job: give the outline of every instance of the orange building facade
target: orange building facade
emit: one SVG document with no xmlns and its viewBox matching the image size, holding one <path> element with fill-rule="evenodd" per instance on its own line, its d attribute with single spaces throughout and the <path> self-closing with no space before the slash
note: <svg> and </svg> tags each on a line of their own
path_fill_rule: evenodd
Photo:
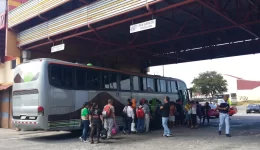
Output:
<svg viewBox="0 0 260 150">
<path fill-rule="evenodd" d="M 7 0 L 1 2 L 0 23 L 0 127 L 3 128 L 12 128 L 12 100 L 11 95 L 13 80 L 13 70 L 18 63 L 19 65 L 20 59 L 20 51 L 16 46 L 16 36 L 15 32 L 7 30 L 7 15 L 8 11 L 12 10 L 28 0 L 11 0 L 7 1 Z"/>
</svg>

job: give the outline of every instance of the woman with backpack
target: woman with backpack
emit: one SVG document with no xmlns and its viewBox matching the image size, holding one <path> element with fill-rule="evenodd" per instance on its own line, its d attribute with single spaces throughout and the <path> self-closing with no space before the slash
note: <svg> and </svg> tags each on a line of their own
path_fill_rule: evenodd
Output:
<svg viewBox="0 0 260 150">
<path fill-rule="evenodd" d="M 103 122 L 102 111 L 99 109 L 97 104 L 95 103 L 93 103 L 93 105 L 92 109 L 90 113 L 90 117 L 91 129 L 90 138 L 91 136 L 91 141 L 90 141 L 92 145 L 94 142 L 94 140 L 93 139 L 95 131 L 97 132 L 97 143 L 100 143 L 99 138 L 100 140 L 100 131 L 102 127 Z"/>
<path fill-rule="evenodd" d="M 140 104 L 136 111 L 136 115 L 138 120 L 137 121 L 137 129 L 138 133 L 142 134 L 144 132 L 144 128 L 145 114 L 142 104 L 140 102 Z"/>
</svg>

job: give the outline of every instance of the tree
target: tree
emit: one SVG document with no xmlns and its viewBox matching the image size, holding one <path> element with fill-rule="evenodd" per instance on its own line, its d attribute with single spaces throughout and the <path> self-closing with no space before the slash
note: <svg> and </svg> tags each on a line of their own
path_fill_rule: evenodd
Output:
<svg viewBox="0 0 260 150">
<path fill-rule="evenodd" d="M 220 94 L 227 91 L 227 82 L 223 77 L 223 76 L 215 71 L 206 71 L 208 72 L 200 73 L 199 76 L 192 81 L 193 86 L 193 90 L 194 89 L 198 90 L 201 94 L 208 96 L 212 96 L 216 94 Z"/>
</svg>

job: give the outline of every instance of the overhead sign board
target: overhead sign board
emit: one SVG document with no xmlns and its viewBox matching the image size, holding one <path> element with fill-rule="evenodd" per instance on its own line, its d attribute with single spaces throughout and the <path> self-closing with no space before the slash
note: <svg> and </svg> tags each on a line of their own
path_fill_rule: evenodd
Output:
<svg viewBox="0 0 260 150">
<path fill-rule="evenodd" d="M 156 19 L 152 19 L 154 20 L 151 20 L 144 22 L 136 24 L 130 26 L 130 33 L 140 32 L 141 31 L 151 29 L 156 27 Z"/>
<path fill-rule="evenodd" d="M 51 53 L 52 53 L 64 50 L 65 48 L 65 44 L 59 44 L 61 45 L 53 46 L 51 49 Z"/>
<path fill-rule="evenodd" d="M 6 13 L 4 12 L 2 13 L 0 13 L 0 30 L 4 28 L 5 28 L 5 21 Z"/>
</svg>

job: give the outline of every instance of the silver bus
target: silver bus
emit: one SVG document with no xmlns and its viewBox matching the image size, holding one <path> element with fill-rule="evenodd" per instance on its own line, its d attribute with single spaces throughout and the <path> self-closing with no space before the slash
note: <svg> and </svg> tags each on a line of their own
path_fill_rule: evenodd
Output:
<svg viewBox="0 0 260 150">
<path fill-rule="evenodd" d="M 12 120 L 15 127 L 25 130 L 67 130 L 71 131 L 80 129 L 81 120 L 80 119 L 80 111 L 84 102 L 96 102 L 102 109 L 106 104 L 108 99 L 113 99 L 117 118 L 116 121 L 119 126 L 123 126 L 123 119 L 120 117 L 123 109 L 127 102 L 127 99 L 135 98 L 137 102 L 144 98 L 147 100 L 157 99 L 163 101 L 165 96 L 169 96 L 172 101 L 179 99 L 185 103 L 189 98 L 189 96 L 186 85 L 182 80 L 171 78 L 126 72 L 122 71 L 73 63 L 51 59 L 43 58 L 28 61 L 17 66 L 14 73 L 14 82 L 12 94 L 12 100 L 13 116 Z"/>
</svg>

